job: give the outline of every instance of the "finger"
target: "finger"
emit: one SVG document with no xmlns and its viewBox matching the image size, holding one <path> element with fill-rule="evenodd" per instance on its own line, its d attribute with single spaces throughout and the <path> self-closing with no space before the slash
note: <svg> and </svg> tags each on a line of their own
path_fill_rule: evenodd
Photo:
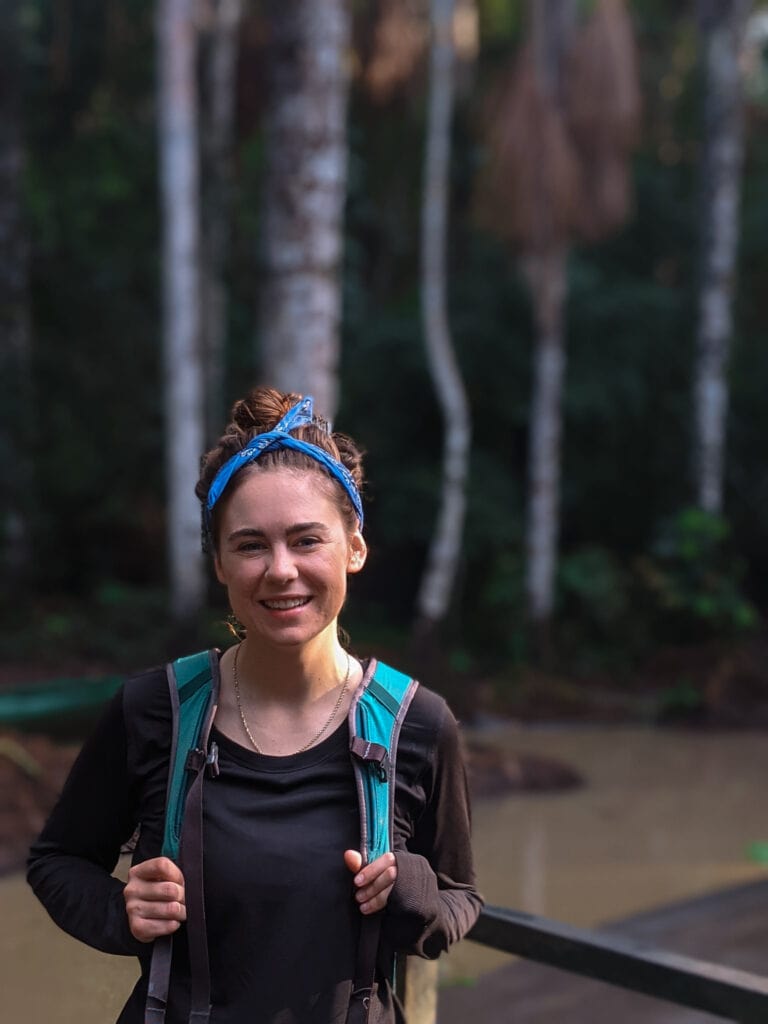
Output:
<svg viewBox="0 0 768 1024">
<path fill-rule="evenodd" d="M 351 849 L 344 851 L 344 861 L 346 866 L 353 874 L 361 870 L 362 864 L 362 855 L 358 850 Z"/>
<path fill-rule="evenodd" d="M 393 887 L 396 877 L 396 873 L 394 869 L 389 869 L 388 871 L 379 876 L 374 881 L 356 891 L 356 899 L 361 903 L 373 898 L 385 889 Z"/>
<path fill-rule="evenodd" d="M 378 912 L 385 907 L 394 885 L 388 885 L 372 899 L 363 902 L 359 904 L 359 908 L 362 913 L 366 915 Z"/>
<path fill-rule="evenodd" d="M 369 884 L 358 889 L 355 895 L 358 902 L 362 904 L 373 899 L 385 890 L 392 888 L 397 876 L 396 866 L 390 866 L 377 875 Z"/>
<path fill-rule="evenodd" d="M 393 852 L 387 852 L 374 860 L 359 872 L 354 879 L 354 883 L 358 888 L 370 883 L 383 872 L 395 867 L 396 862 Z"/>
<path fill-rule="evenodd" d="M 177 865 L 167 857 L 161 857 L 148 860 L 135 865 L 129 870 L 129 877 L 135 877 L 145 881 L 173 882 L 180 885 L 184 884 L 183 874 Z"/>
<path fill-rule="evenodd" d="M 134 899 L 140 901 L 158 902 L 162 903 L 171 902 L 185 903 L 185 891 L 184 887 L 173 882 L 130 882 L 125 886 L 126 900 Z"/>
<path fill-rule="evenodd" d="M 173 920 L 152 920 L 138 919 L 129 921 L 131 933 L 138 941 L 145 942 L 151 942 L 160 937 L 175 933 L 180 927 L 180 922 Z"/>
<path fill-rule="evenodd" d="M 136 901 L 130 904 L 127 908 L 129 914 L 146 921 L 151 920 L 175 920 L 179 922 L 186 920 L 186 909 L 183 903 L 175 902 L 166 902 L 168 903 Z"/>
</svg>

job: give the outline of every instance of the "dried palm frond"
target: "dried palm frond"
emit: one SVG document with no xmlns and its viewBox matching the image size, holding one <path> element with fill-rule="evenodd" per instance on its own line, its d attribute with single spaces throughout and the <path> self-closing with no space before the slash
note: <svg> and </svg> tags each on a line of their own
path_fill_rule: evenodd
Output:
<svg viewBox="0 0 768 1024">
<path fill-rule="evenodd" d="M 536 74 L 530 47 L 525 47 L 511 70 L 499 82 L 490 99 L 485 132 L 487 159 L 479 178 L 476 205 L 478 221 L 500 236 L 517 242 L 525 247 L 544 247 L 569 236 L 578 216 L 580 173 L 563 115 L 554 98 L 546 95 Z"/>
<path fill-rule="evenodd" d="M 598 0 L 594 14 L 575 35 L 567 61 L 565 98 L 567 123 L 581 166 L 584 217 L 580 233 L 591 239 L 599 238 L 617 228 L 629 214 L 631 192 L 627 154 L 638 137 L 641 105 L 636 51 L 630 18 L 623 0 Z"/>
<path fill-rule="evenodd" d="M 575 236 L 593 240 L 608 234 L 626 220 L 631 204 L 631 184 L 628 154 L 637 137 L 640 117 L 640 99 L 636 54 L 631 25 L 623 0 L 598 0 L 595 13 L 573 36 L 565 51 L 561 89 L 548 89 L 540 83 L 530 46 L 524 49 L 513 69 L 505 75 L 491 95 L 485 133 L 487 161 L 479 176 L 476 203 L 477 219 L 488 229 L 529 249 L 540 249 Z"/>
</svg>

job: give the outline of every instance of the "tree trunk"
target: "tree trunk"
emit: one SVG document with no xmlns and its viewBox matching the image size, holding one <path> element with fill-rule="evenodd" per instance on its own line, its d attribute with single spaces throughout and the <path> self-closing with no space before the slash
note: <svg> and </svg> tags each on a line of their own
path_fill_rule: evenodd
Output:
<svg viewBox="0 0 768 1024">
<path fill-rule="evenodd" d="M 204 104 L 202 110 L 203 204 L 201 268 L 202 322 L 202 342 L 206 395 L 206 441 L 211 444 L 223 428 L 225 408 L 225 379 L 227 316 L 227 257 L 231 232 L 231 212 L 238 31 L 241 17 L 241 0 L 210 0 L 207 37 L 204 48 Z"/>
<path fill-rule="evenodd" d="M 538 238 L 532 239 L 522 262 L 531 289 L 536 333 L 533 370 L 533 392 L 530 421 L 526 539 L 526 591 L 528 615 L 538 639 L 541 655 L 546 647 L 545 634 L 554 609 L 559 525 L 559 504 L 561 467 L 562 397 L 565 366 L 564 307 L 566 292 L 567 245 L 552 226 L 548 211 L 548 196 L 542 191 L 538 198 L 536 222 L 540 225 Z M 563 110 L 563 82 L 564 58 L 576 21 L 577 8 L 573 0 L 537 0 L 530 4 L 532 31 L 532 49 L 537 87 L 555 112 Z"/>
<path fill-rule="evenodd" d="M 28 247 L 22 207 L 22 178 L 24 163 L 20 102 L 21 2 L 8 0 L 0 8 L 0 462 L 3 468 L 3 501 L 0 510 L 0 566 L 9 591 L 17 591 L 27 581 L 30 567 L 30 523 L 32 472 L 31 441 L 31 389 L 30 338 L 28 314 Z"/>
<path fill-rule="evenodd" d="M 566 358 L 563 315 L 566 287 L 566 246 L 562 245 L 528 257 L 525 268 L 532 289 L 536 337 L 533 368 L 533 389 L 530 422 L 526 543 L 526 584 L 528 614 L 535 628 L 540 629 L 550 620 L 554 607 L 561 467 L 562 397 Z"/>
<path fill-rule="evenodd" d="M 432 0 L 432 42 L 422 220 L 422 312 L 429 367 L 441 407 L 444 422 L 443 475 L 439 513 L 417 601 L 417 634 L 429 632 L 445 619 L 451 599 L 461 547 L 466 501 L 466 486 L 470 445 L 470 418 L 467 398 L 452 345 L 448 321 L 446 287 L 447 224 L 451 121 L 453 98 L 455 53 L 452 35 L 454 0 Z"/>
<path fill-rule="evenodd" d="M 346 119 L 351 21 L 348 0 L 270 0 L 271 41 L 267 52 L 270 92 L 266 130 L 266 164 L 262 214 L 263 276 L 260 331 L 262 379 L 278 388 L 314 394 L 320 412 L 332 419 L 337 405 L 341 298 L 340 275 L 343 218 L 347 175 Z"/>
<path fill-rule="evenodd" d="M 702 255 L 694 386 L 695 482 L 698 505 L 706 511 L 720 513 L 723 503 L 725 448 L 728 395 L 727 373 L 732 329 L 732 307 L 739 222 L 740 183 L 743 158 L 743 92 L 739 60 L 750 4 L 749 0 L 707 0 L 699 4 L 705 79 L 705 109 L 701 171 L 701 211 Z"/>
<path fill-rule="evenodd" d="M 193 490 L 198 476 L 200 455 L 204 446 L 204 392 L 200 345 L 198 125 L 196 85 L 196 27 L 194 21 L 195 0 L 158 0 L 158 112 L 161 202 L 163 230 L 163 338 L 165 371 L 166 447 L 168 508 L 167 523 L 172 616 L 180 626 L 190 622 L 203 606 L 205 581 L 200 543 L 200 518 Z"/>
</svg>

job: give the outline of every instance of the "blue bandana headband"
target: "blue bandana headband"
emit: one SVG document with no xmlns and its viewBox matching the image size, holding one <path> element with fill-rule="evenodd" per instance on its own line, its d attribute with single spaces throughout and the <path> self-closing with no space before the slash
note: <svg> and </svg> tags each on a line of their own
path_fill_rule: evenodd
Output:
<svg viewBox="0 0 768 1024">
<path fill-rule="evenodd" d="M 290 434 L 291 430 L 313 422 L 313 397 L 306 396 L 286 413 L 272 430 L 255 436 L 245 447 L 234 455 L 220 468 L 209 489 L 206 505 L 206 522 L 209 528 L 212 510 L 227 487 L 231 479 L 240 469 L 266 452 L 286 448 L 300 452 L 316 461 L 335 479 L 340 483 L 354 507 L 361 530 L 363 525 L 363 509 L 359 492 L 352 476 L 344 465 L 318 446 L 294 437 Z"/>
</svg>

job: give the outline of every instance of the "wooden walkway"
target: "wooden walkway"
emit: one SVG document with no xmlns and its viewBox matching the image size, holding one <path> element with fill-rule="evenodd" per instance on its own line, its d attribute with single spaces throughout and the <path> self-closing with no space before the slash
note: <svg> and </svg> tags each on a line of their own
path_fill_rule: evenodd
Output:
<svg viewBox="0 0 768 1024">
<path fill-rule="evenodd" d="M 437 1024 L 574 1024 L 713 1024 L 723 1018 L 679 1007 L 598 982 L 580 978 L 563 971 L 522 960 L 517 960 L 480 978 L 474 987 L 447 987 L 439 991 Z M 603 931 L 629 937 L 646 945 L 768 976 L 768 878 L 644 913 L 605 927 Z"/>
</svg>

